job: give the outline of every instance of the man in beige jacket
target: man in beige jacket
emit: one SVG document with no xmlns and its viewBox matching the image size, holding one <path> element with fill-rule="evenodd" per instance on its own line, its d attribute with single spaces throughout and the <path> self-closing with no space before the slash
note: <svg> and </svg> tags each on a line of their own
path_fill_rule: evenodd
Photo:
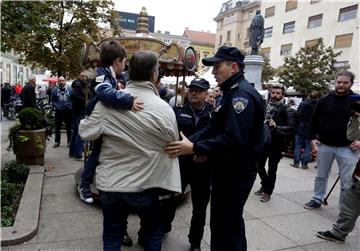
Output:
<svg viewBox="0 0 360 251">
<path fill-rule="evenodd" d="M 137 213 L 141 219 L 142 235 L 145 250 L 161 250 L 162 226 L 162 217 L 160 208 L 159 195 L 162 189 L 181 193 L 181 185 L 178 158 L 172 159 L 162 150 L 166 142 L 178 140 L 178 130 L 175 115 L 170 106 L 160 98 L 158 91 L 155 85 L 157 81 L 159 64 L 155 53 L 147 51 L 139 51 L 132 56 L 129 65 L 129 75 L 130 81 L 125 89 L 127 93 L 144 101 L 144 111 L 135 113 L 129 110 L 117 110 L 104 106 L 100 101 L 90 116 L 80 122 L 79 133 L 83 139 L 92 140 L 102 137 L 103 143 L 99 161 L 100 163 L 96 170 L 96 183 L 100 194 L 104 219 L 104 229 L 103 234 L 104 250 L 119 250 L 121 246 L 121 235 L 126 227 L 126 218 L 130 211 Z"/>
</svg>

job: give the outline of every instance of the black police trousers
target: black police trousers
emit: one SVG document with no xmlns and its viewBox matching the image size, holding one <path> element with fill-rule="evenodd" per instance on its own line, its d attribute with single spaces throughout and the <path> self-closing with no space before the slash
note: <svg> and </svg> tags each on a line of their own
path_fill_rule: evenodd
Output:
<svg viewBox="0 0 360 251">
<path fill-rule="evenodd" d="M 206 218 L 206 211 L 210 198 L 210 169 L 205 165 L 200 167 L 198 166 L 190 166 L 180 167 L 182 187 L 183 192 L 187 185 L 190 185 L 191 191 L 192 209 L 193 207 L 190 229 L 188 237 L 191 245 L 195 247 L 200 247 L 201 241 L 203 237 L 204 229 Z M 171 224 L 175 216 L 176 209 L 177 205 L 177 201 L 173 199 L 169 199 L 163 204 L 164 224 L 163 228 L 165 233 L 171 231 Z"/>
<path fill-rule="evenodd" d="M 211 251 L 243 251 L 247 250 L 247 245 L 245 231 L 245 225 L 243 217 L 243 208 L 254 183 L 256 176 L 256 163 L 254 163 L 252 168 L 253 172 L 249 173 L 239 173 L 239 171 L 221 169 L 223 170 L 214 173 L 212 180 L 211 203 L 210 230 L 211 228 Z M 241 163 L 236 167 L 232 168 L 242 168 Z"/>
</svg>

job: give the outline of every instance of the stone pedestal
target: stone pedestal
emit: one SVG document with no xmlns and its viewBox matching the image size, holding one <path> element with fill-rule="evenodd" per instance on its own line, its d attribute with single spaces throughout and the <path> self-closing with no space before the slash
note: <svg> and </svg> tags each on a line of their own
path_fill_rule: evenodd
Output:
<svg viewBox="0 0 360 251">
<path fill-rule="evenodd" d="M 264 64 L 264 60 L 262 56 L 260 55 L 246 55 L 244 60 L 245 66 L 245 73 L 244 75 L 246 80 L 250 82 L 250 83 L 254 83 L 256 89 L 258 90 L 262 90 L 261 83 L 261 79 L 262 69 Z"/>
</svg>

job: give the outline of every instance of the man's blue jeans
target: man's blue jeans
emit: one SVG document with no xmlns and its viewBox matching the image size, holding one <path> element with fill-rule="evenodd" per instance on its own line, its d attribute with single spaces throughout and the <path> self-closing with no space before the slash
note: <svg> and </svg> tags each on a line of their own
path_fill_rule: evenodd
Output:
<svg viewBox="0 0 360 251">
<path fill-rule="evenodd" d="M 99 163 L 99 158 L 101 150 L 102 143 L 102 139 L 100 138 L 96 140 L 95 140 L 93 144 L 93 147 L 88 159 L 86 161 L 83 172 L 81 178 L 81 183 L 80 187 L 83 188 L 89 188 L 90 190 L 90 186 L 92 183 L 96 168 Z"/>
<path fill-rule="evenodd" d="M 301 163 L 304 166 L 308 166 L 306 165 L 310 162 L 311 154 L 310 156 L 311 150 L 310 142 L 309 137 L 297 134 L 295 136 L 295 140 L 294 159 L 294 163 L 297 164 Z M 304 151 L 303 158 L 302 157 L 301 150 L 303 147 Z"/>
<path fill-rule="evenodd" d="M 318 145 L 317 168 L 317 175 L 315 179 L 313 200 L 314 200 L 318 203 L 322 202 L 326 194 L 328 179 L 334 159 L 336 159 L 339 168 L 339 172 L 341 184 L 341 188 L 339 202 L 339 206 L 341 206 L 343 201 L 343 193 L 344 189 L 350 188 L 351 184 L 351 176 L 355 168 L 358 157 L 358 152 L 353 151 L 348 147 L 340 147 L 330 146 L 323 144 Z"/>
<path fill-rule="evenodd" d="M 149 189 L 142 192 L 136 193 L 110 192 L 99 191 L 102 204 L 103 218 L 103 247 L 104 251 L 117 251 L 121 250 L 121 240 L 126 231 L 127 223 L 127 217 L 130 212 L 134 212 L 140 216 L 142 237 L 144 241 L 144 249 L 151 251 L 161 251 L 162 231 L 162 215 L 159 198 L 159 191 L 156 189 Z"/>
</svg>

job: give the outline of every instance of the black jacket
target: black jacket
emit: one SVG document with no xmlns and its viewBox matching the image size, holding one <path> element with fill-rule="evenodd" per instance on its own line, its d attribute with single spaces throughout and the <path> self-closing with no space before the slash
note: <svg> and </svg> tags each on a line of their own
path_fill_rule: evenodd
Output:
<svg viewBox="0 0 360 251">
<path fill-rule="evenodd" d="M 305 137 L 309 137 L 310 131 L 310 126 L 311 118 L 315 108 L 318 101 L 317 99 L 307 99 L 303 101 L 302 101 L 299 106 L 296 113 L 296 118 L 295 122 L 296 126 L 296 134 Z"/>
<path fill-rule="evenodd" d="M 80 116 L 85 115 L 85 111 L 87 102 L 89 101 L 91 97 L 90 95 L 90 91 L 86 83 L 82 81 L 78 79 L 72 82 L 72 92 L 70 98 L 72 102 L 72 114 L 74 115 L 78 115 Z"/>
<path fill-rule="evenodd" d="M 31 83 L 27 83 L 23 89 L 22 92 L 22 100 L 23 108 L 28 107 L 36 107 L 36 97 L 35 88 Z"/>
<path fill-rule="evenodd" d="M 272 129 L 270 129 L 271 133 L 271 145 L 275 147 L 281 148 L 285 147 L 284 145 L 287 138 L 292 137 L 294 136 L 295 130 L 295 121 L 296 111 L 283 102 L 280 102 L 275 105 L 275 108 L 271 117 L 275 122 L 276 123 L 276 127 Z"/>
<path fill-rule="evenodd" d="M 311 120 L 310 127 L 310 140 L 317 139 L 322 143 L 331 146 L 335 146 L 339 147 L 344 146 L 349 146 L 351 142 L 346 138 L 347 125 L 349 121 L 351 114 L 351 102 L 348 96 L 353 93 L 351 92 L 344 96 L 340 96 L 336 95 L 334 91 L 333 91 L 326 95 L 320 98 L 318 103 L 315 109 Z"/>
<path fill-rule="evenodd" d="M 206 101 L 202 110 L 197 112 L 191 108 L 190 103 L 185 103 L 183 107 L 174 107 L 174 111 L 176 116 L 179 132 L 181 131 L 186 137 L 190 137 L 190 136 L 204 128 L 210 124 L 211 116 L 211 112 L 212 110 L 210 105 Z M 195 166 L 204 166 L 205 162 L 200 164 L 193 161 L 193 155 L 179 156 L 180 168 L 192 168 Z"/>
</svg>

